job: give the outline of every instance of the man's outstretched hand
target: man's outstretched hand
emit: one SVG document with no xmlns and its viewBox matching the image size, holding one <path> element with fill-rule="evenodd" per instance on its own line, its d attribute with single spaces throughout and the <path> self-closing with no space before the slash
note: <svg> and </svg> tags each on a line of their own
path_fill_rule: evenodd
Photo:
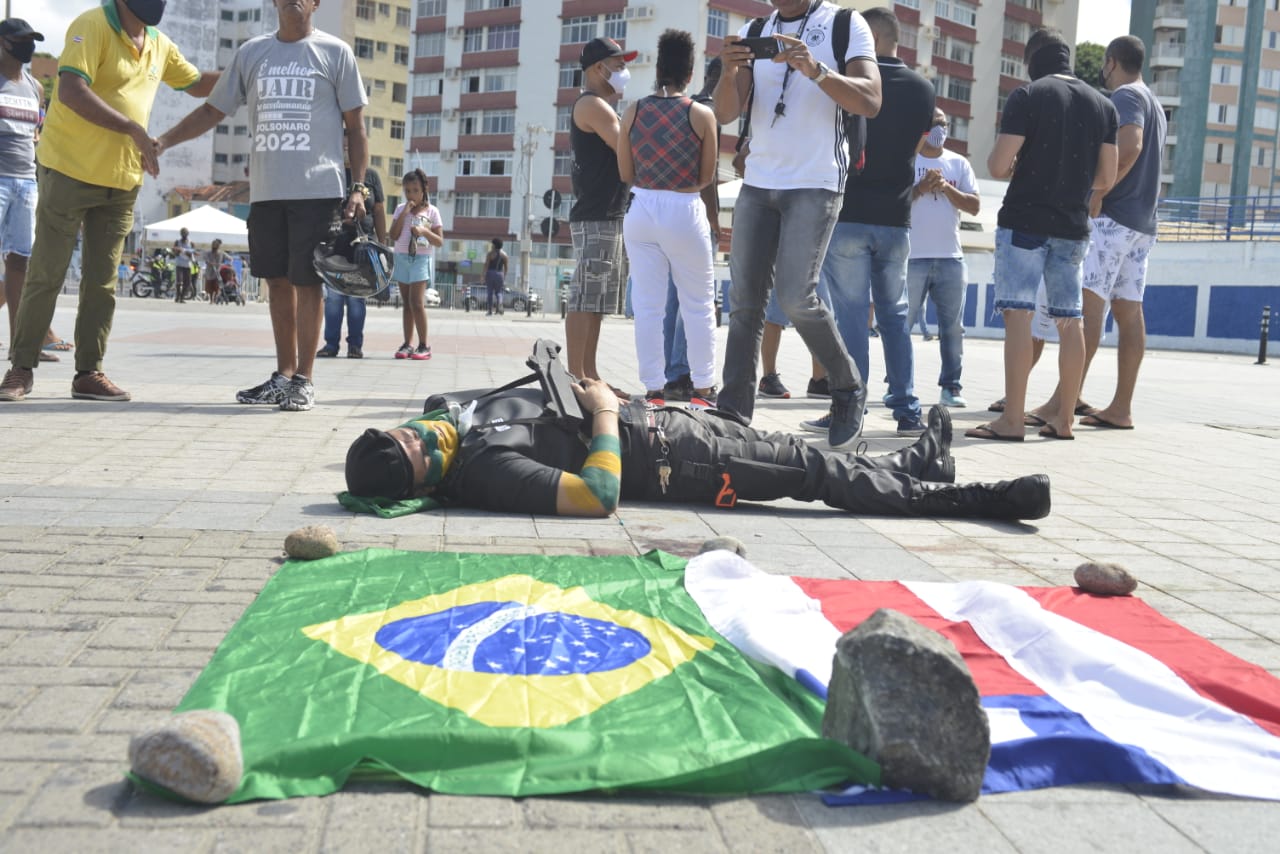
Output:
<svg viewBox="0 0 1280 854">
<path fill-rule="evenodd" d="M 598 379 L 585 378 L 572 385 L 573 390 L 584 413 L 593 413 L 601 409 L 610 409 L 616 412 L 619 404 L 619 399 L 608 383 Z"/>
</svg>

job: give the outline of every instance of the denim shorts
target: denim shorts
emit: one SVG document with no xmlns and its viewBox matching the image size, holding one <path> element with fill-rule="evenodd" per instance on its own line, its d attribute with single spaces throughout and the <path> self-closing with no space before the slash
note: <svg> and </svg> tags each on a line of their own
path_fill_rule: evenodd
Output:
<svg viewBox="0 0 1280 854">
<path fill-rule="evenodd" d="M 1036 293 L 1042 278 L 1045 286 L 1047 314 L 1052 317 L 1073 318 L 1082 316 L 1082 269 L 1089 243 L 1088 239 L 1070 240 L 999 227 L 997 231 L 994 264 L 995 310 L 1016 309 L 1034 311 L 1036 307 Z"/>
<path fill-rule="evenodd" d="M 37 195 L 37 181 L 32 178 L 0 177 L 0 246 L 5 254 L 11 253 L 19 256 L 30 257 L 34 238 Z"/>
<path fill-rule="evenodd" d="M 408 284 L 430 281 L 432 276 L 432 255 L 423 253 L 411 256 L 407 253 L 396 252 L 394 256 L 394 267 L 392 273 L 392 281 L 398 284 Z"/>
</svg>

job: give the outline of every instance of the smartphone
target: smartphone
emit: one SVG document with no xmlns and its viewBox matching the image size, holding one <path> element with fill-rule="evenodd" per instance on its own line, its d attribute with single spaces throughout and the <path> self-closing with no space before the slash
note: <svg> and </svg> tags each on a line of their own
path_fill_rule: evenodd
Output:
<svg viewBox="0 0 1280 854">
<path fill-rule="evenodd" d="M 754 59 L 770 59 L 778 55 L 783 50 L 780 40 L 772 36 L 766 37 L 747 37 L 741 39 L 736 43 L 750 48 Z"/>
</svg>

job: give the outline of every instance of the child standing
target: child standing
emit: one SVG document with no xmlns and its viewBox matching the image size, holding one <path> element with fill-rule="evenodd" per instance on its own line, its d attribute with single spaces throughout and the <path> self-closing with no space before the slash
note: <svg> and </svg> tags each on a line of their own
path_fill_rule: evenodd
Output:
<svg viewBox="0 0 1280 854">
<path fill-rule="evenodd" d="M 402 301 L 404 342 L 394 355 L 398 359 L 426 360 L 431 358 L 431 349 L 427 342 L 427 321 L 425 305 L 425 291 L 432 274 L 433 249 L 443 245 L 442 219 L 437 208 L 429 202 L 426 174 L 419 168 L 403 175 L 402 184 L 406 200 L 397 207 L 390 232 L 394 244 L 395 260 L 392 278 L 398 285 Z M 419 345 L 414 349 L 410 343 L 416 330 Z"/>
</svg>

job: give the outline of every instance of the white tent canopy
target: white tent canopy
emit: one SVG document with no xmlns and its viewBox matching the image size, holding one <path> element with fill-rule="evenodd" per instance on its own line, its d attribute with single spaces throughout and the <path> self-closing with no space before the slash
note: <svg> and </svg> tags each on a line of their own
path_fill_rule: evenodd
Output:
<svg viewBox="0 0 1280 854">
<path fill-rule="evenodd" d="M 179 237 L 180 229 L 188 229 L 189 239 L 201 249 L 207 248 L 215 238 L 222 240 L 224 250 L 248 249 L 246 221 L 207 205 L 199 207 L 173 218 L 150 224 L 145 226 L 145 239 L 147 243 L 169 246 Z"/>
</svg>

